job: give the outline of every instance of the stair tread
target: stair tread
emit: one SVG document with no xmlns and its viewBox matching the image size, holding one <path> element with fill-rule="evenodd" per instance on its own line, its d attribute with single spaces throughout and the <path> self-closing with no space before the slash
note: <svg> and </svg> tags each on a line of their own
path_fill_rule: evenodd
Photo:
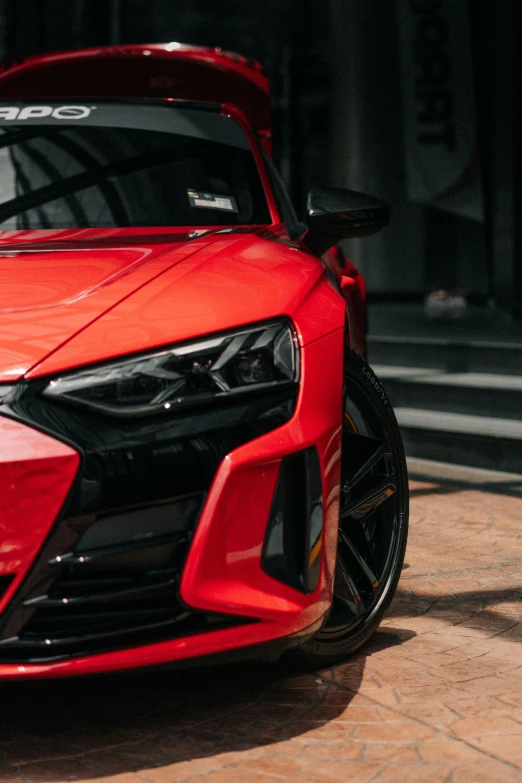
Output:
<svg viewBox="0 0 522 783">
<path fill-rule="evenodd" d="M 415 408 L 397 407 L 395 413 L 400 426 L 407 428 L 413 428 L 450 433 L 457 433 L 515 440 L 522 440 L 522 421 L 511 419 L 497 418 L 467 414 L 462 414 Z"/>
<path fill-rule="evenodd" d="M 519 338 L 498 340 L 478 339 L 467 339 L 448 337 L 432 337 L 402 336 L 391 334 L 369 334 L 366 339 L 370 345 L 380 343 L 393 346 L 398 345 L 423 346 L 429 346 L 489 349 L 507 349 L 517 351 L 522 351 L 522 343 Z"/>
<path fill-rule="evenodd" d="M 414 366 L 393 365 L 376 363 L 371 362 L 371 366 L 375 373 L 381 380 L 386 379 L 408 379 L 441 374 L 441 370 L 437 368 L 429 368 Z"/>
<path fill-rule="evenodd" d="M 496 486 L 496 492 L 501 484 L 508 488 L 522 490 L 522 474 L 474 467 L 467 465 L 415 457 L 408 457 L 407 461 L 409 476 L 417 480 L 428 479 L 443 480 L 455 482 L 461 481 L 466 483 L 479 485 L 483 487 L 488 484 Z"/>
<path fill-rule="evenodd" d="M 430 317 L 426 311 L 424 304 L 420 302 L 383 302 L 371 301 L 371 296 L 368 306 L 370 332 L 370 339 L 383 337 L 395 341 L 414 338 L 420 342 L 424 340 L 463 344 L 491 344 L 518 345 L 522 349 L 522 322 L 511 317 L 494 307 L 469 303 L 459 318 L 443 317 L 442 313 L 435 317 Z"/>
<path fill-rule="evenodd" d="M 431 368 L 376 364 L 372 366 L 377 376 L 384 380 L 390 380 L 403 381 L 414 384 L 432 384 L 470 388 L 515 391 L 522 391 L 522 376 L 494 373 L 466 372 L 460 373 L 446 372 Z"/>
</svg>

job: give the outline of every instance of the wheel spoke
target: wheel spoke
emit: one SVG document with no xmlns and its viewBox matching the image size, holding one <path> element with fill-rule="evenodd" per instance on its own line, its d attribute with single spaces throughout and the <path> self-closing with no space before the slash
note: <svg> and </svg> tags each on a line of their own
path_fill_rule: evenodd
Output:
<svg viewBox="0 0 522 783">
<path fill-rule="evenodd" d="M 356 470 L 352 477 L 344 482 L 342 490 L 349 491 L 382 460 L 386 456 L 391 456 L 390 446 L 388 441 L 379 441 L 361 436 L 354 436 L 350 434 L 345 434 L 343 441 L 343 449 L 349 449 L 352 453 L 358 451 L 363 453 L 363 463 Z M 362 449 L 363 443 L 360 442 L 365 440 L 364 447 L 364 452 Z"/>
<path fill-rule="evenodd" d="M 334 596 L 348 606 L 356 617 L 360 615 L 364 608 L 362 600 L 358 590 L 348 571 L 347 567 L 338 553 L 337 560 L 337 564 L 335 576 L 334 591 Z"/>
<path fill-rule="evenodd" d="M 381 484 L 373 488 L 357 499 L 347 504 L 342 510 L 340 516 L 342 520 L 349 518 L 361 520 L 370 515 L 377 508 L 395 494 L 397 488 L 387 477 Z"/>
<path fill-rule="evenodd" d="M 366 390 L 366 382 L 351 376 L 346 380 L 344 417 L 342 428 L 342 443 L 339 528 L 336 566 L 333 588 L 333 601 L 328 620 L 320 635 L 322 639 L 331 641 L 350 640 L 350 635 L 376 621 L 374 610 L 380 600 L 385 598 L 387 586 L 396 566 L 396 546 L 401 523 L 400 508 L 404 500 L 402 490 L 402 465 L 397 459 L 397 449 L 394 439 L 397 427 L 374 398 L 372 390 Z"/>
<path fill-rule="evenodd" d="M 342 542 L 349 550 L 352 557 L 356 562 L 359 568 L 363 573 L 370 584 L 372 589 L 372 594 L 379 586 L 379 580 L 364 558 L 344 531 L 339 530 L 339 535 Z"/>
</svg>

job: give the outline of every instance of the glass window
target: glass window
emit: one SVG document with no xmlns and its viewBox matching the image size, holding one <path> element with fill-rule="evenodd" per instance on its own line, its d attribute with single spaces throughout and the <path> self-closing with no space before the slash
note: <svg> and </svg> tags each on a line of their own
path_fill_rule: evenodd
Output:
<svg viewBox="0 0 522 783">
<path fill-rule="evenodd" d="M 44 121 L 30 119 L 23 123 L 7 119 L 15 115 L 18 107 L 0 107 L 0 230 L 125 227 L 134 226 L 194 226 L 264 224 L 271 223 L 266 199 L 253 154 L 241 129 L 234 121 L 216 113 L 172 108 L 114 105 L 95 107 L 88 120 L 56 120 L 52 115 Z M 60 108 L 55 114 L 67 117 L 67 112 Z"/>
<path fill-rule="evenodd" d="M 263 149 L 262 152 L 263 156 L 267 166 L 274 191 L 274 193 L 282 219 L 286 226 L 290 229 L 294 228 L 299 225 L 299 221 L 297 215 L 281 177 L 273 161 Z"/>
</svg>

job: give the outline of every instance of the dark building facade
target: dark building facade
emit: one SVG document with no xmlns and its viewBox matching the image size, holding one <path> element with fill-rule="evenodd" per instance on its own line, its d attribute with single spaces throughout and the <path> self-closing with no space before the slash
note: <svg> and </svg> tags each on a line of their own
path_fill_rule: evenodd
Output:
<svg viewBox="0 0 522 783">
<path fill-rule="evenodd" d="M 264 62 L 272 83 L 276 158 L 298 206 L 302 208 L 307 189 L 314 184 L 334 184 L 365 191 L 391 202 L 394 220 L 387 231 L 363 242 L 352 243 L 347 250 L 366 275 L 370 294 L 378 298 L 421 299 L 425 293 L 439 288 L 458 289 L 478 305 L 492 302 L 506 312 L 522 315 L 522 266 L 520 190 L 522 182 L 518 136 L 521 123 L 518 92 L 521 52 L 516 0 L 495 4 L 490 0 L 361 0 L 266 0 L 261 4 L 227 0 L 187 0 L 183 3 L 159 0 L 0 0 L 0 57 L 6 65 L 34 53 L 88 45 L 173 40 L 233 49 Z"/>
<path fill-rule="evenodd" d="M 276 158 L 297 202 L 304 200 L 302 195 L 311 184 L 326 180 L 329 164 L 329 86 L 328 13 L 317 14 L 316 0 L 266 0 L 262 3 L 245 4 L 239 0 L 223 0 L 218 3 L 202 0 L 178 3 L 167 0 L 32 0 L 0 0 L 4 21 L 3 61 L 13 63 L 33 53 L 100 44 L 179 41 L 237 51 L 262 61 L 271 80 L 272 88 Z"/>
</svg>

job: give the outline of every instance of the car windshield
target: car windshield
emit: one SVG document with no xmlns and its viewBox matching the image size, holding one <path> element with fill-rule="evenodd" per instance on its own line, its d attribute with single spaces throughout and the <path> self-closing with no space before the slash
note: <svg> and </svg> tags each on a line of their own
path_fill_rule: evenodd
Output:
<svg viewBox="0 0 522 783">
<path fill-rule="evenodd" d="M 99 103 L 95 106 L 64 106 L 52 101 L 45 105 L 25 103 L 14 106 L 0 103 L 0 230 L 14 230 L 162 226 L 227 226 L 270 223 L 269 210 L 253 152 L 241 127 L 232 119 L 210 109 L 181 107 L 174 104 L 139 101 L 134 103 Z"/>
</svg>

